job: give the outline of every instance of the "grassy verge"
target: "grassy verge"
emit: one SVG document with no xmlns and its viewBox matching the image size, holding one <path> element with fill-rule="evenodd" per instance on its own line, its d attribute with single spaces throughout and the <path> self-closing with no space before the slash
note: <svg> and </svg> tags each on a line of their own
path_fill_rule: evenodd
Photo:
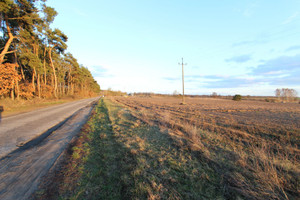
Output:
<svg viewBox="0 0 300 200">
<path fill-rule="evenodd" d="M 81 99 L 79 98 L 73 98 L 69 97 L 71 98 L 53 99 L 39 99 L 37 98 L 29 100 L 21 100 L 1 99 L 0 102 L 0 106 L 3 106 L 4 112 L 1 113 L 3 117 L 4 116 L 8 116 L 16 114 L 30 111 L 35 110 L 39 108 L 42 108 L 54 105 L 59 104 L 65 103 Z"/>
<path fill-rule="evenodd" d="M 151 126 L 141 121 L 133 116 L 130 111 L 119 105 L 108 100 L 102 100 L 95 109 L 93 115 L 83 129 L 82 133 L 70 152 L 70 155 L 64 167 L 57 174 L 51 187 L 45 190 L 40 190 L 37 195 L 37 199 L 43 199 L 47 198 L 58 199 L 223 199 L 222 190 L 220 187 L 220 178 L 216 175 L 215 171 L 192 154 L 186 149 L 180 148 L 168 134 L 162 131 L 156 126 Z"/>
</svg>

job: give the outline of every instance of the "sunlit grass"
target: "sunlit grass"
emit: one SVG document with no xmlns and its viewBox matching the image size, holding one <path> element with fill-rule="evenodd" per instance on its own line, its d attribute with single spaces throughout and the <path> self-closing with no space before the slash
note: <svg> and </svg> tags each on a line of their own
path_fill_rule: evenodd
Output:
<svg viewBox="0 0 300 200">
<path fill-rule="evenodd" d="M 34 98 L 36 99 L 26 100 L 21 100 L 23 99 L 18 100 L 4 99 L 0 99 L 0 106 L 3 106 L 4 110 L 4 112 L 2 112 L 2 116 L 7 116 L 16 114 L 30 111 L 35 110 L 39 108 L 42 108 L 54 105 L 70 102 L 75 100 L 77 99 L 70 98 L 58 99 L 60 100 L 54 99 L 42 99 Z"/>
<path fill-rule="evenodd" d="M 174 140 L 169 136 L 167 132 L 162 132 L 159 127 L 150 125 L 143 122 L 132 115 L 132 112 L 110 101 L 106 100 L 101 102 L 94 111 L 93 115 L 83 129 L 75 145 L 71 150 L 71 155 L 67 164 L 62 172 L 62 180 L 58 183 L 57 190 L 59 195 L 54 198 L 61 199 L 223 199 L 222 195 L 222 191 L 219 187 L 221 181 L 214 170 L 207 165 L 203 165 L 195 156 L 176 145 Z"/>
<path fill-rule="evenodd" d="M 256 141 L 254 136 L 248 133 L 240 131 L 232 132 L 230 124 L 224 128 L 229 128 L 229 132 L 204 130 L 195 123 L 195 117 L 191 115 L 187 118 L 182 117 L 184 111 L 181 107 L 173 112 L 166 110 L 162 112 L 141 106 L 141 109 L 131 108 L 112 99 L 105 99 L 95 108 L 94 113 L 83 129 L 78 143 L 72 149 L 69 163 L 64 172 L 64 178 L 59 189 L 60 199 L 195 199 L 293 199 L 294 197 L 290 190 L 297 190 L 297 176 L 291 176 L 299 173 L 297 166 L 297 158 L 292 156 L 293 152 L 277 149 L 265 139 Z M 215 127 L 216 120 L 210 119 L 211 126 Z"/>
</svg>

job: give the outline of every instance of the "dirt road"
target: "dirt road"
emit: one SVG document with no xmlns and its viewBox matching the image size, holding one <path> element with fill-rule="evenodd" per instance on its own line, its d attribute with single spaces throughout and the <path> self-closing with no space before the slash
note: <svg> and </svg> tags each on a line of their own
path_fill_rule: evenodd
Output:
<svg viewBox="0 0 300 200">
<path fill-rule="evenodd" d="M 3 117 L 0 123 L 0 158 L 17 149 L 21 146 L 35 138 L 39 136 L 43 133 L 64 120 L 70 116 L 78 110 L 92 102 L 98 98 L 90 98 L 68 103 L 37 110 L 30 112 L 17 115 L 9 117 Z"/>
<path fill-rule="evenodd" d="M 14 117 L 15 120 L 19 120 L 24 117 L 26 122 L 22 121 L 18 122 L 18 126 L 14 128 L 9 128 L 8 124 L 12 123 L 11 120 L 14 121 L 12 118 L 4 118 L 1 125 L 0 140 L 1 149 L 7 152 L 14 151 L 5 156 L 0 159 L 0 199 L 4 200 L 15 199 L 27 199 L 37 187 L 40 180 L 49 170 L 54 164 L 72 139 L 80 130 L 81 126 L 85 123 L 93 107 L 92 102 L 96 102 L 97 98 L 93 98 L 44 109 L 20 115 Z M 3 148 L 3 144 L 4 132 L 7 137 L 14 134 L 18 138 L 9 144 L 11 145 L 6 145 L 6 149 Z M 20 141 L 20 137 L 24 142 L 34 138 L 34 140 L 18 148 L 12 148 L 12 144 L 18 144 Z M 52 132 L 47 130 L 56 123 L 65 120 L 65 123 Z M 41 133 L 46 132 L 41 136 L 37 132 Z M 42 128 L 36 126 L 38 125 L 44 126 Z M 5 129 L 1 126 L 6 124 Z M 51 125 L 48 128 L 45 124 Z M 45 138 L 39 139 L 45 135 L 46 134 Z M 50 115 L 46 114 L 48 113 L 53 113 Z M 37 136 L 41 137 L 36 139 Z M 70 114 L 73 114 L 70 118 Z M 5 140 L 9 142 L 7 138 Z M 9 151 L 7 150 L 9 146 Z"/>
</svg>

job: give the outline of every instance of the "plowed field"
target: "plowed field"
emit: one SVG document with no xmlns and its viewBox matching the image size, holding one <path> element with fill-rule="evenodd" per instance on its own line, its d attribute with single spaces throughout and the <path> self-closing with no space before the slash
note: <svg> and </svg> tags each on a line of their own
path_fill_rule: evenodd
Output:
<svg viewBox="0 0 300 200">
<path fill-rule="evenodd" d="M 162 129 L 167 129 L 169 134 L 183 147 L 187 147 L 191 152 L 200 152 L 202 160 L 204 157 L 207 163 L 213 166 L 219 174 L 224 180 L 224 187 L 230 193 L 238 193 L 243 196 L 250 199 L 257 199 L 270 198 L 278 199 L 299 198 L 299 166 L 300 122 L 300 104 L 292 103 L 272 103 L 257 101 L 236 101 L 212 98 L 186 98 L 186 105 L 181 105 L 181 99 L 173 97 L 115 97 L 113 100 L 136 112 L 136 116 L 144 121 L 153 125 L 157 125 Z"/>
<path fill-rule="evenodd" d="M 74 145 L 67 154 L 64 166 L 54 174 L 54 178 L 49 178 L 37 193 L 37 199 L 210 199 L 251 199 L 255 200 L 276 199 L 283 199 L 296 200 L 300 199 L 300 170 L 299 147 L 300 125 L 300 105 L 295 103 L 271 103 L 255 101 L 237 101 L 209 98 L 186 98 L 186 105 L 181 105 L 181 99 L 173 97 L 108 97 L 101 100 L 94 110 L 90 119 L 83 129 Z"/>
</svg>

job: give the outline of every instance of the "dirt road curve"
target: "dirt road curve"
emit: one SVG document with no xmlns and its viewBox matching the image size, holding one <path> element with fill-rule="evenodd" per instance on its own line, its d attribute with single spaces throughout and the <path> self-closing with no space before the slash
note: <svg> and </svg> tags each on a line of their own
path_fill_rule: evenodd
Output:
<svg viewBox="0 0 300 200">
<path fill-rule="evenodd" d="M 92 98 L 90 99 L 85 99 L 73 102 L 63 104 L 42 109 L 37 110 L 32 112 L 25 113 L 14 116 L 8 117 L 2 119 L 0 125 L 0 158 L 17 149 L 18 147 L 35 138 L 60 122 L 72 115 L 76 111 L 92 102 L 98 98 Z"/>
<path fill-rule="evenodd" d="M 32 117 L 32 121 L 27 121 L 27 123 L 20 121 L 18 127 L 9 129 L 7 125 L 5 130 L 9 131 L 8 135 L 16 132 L 15 137 L 20 138 L 13 141 L 17 144 L 22 137 L 22 141 L 27 141 L 38 135 L 38 131 L 42 132 L 49 129 L 49 126 L 46 128 L 45 123 L 55 125 L 55 118 L 56 119 L 64 120 L 69 115 L 65 113 L 73 114 L 58 128 L 50 134 L 50 131 L 46 132 L 48 137 L 41 141 L 30 142 L 0 159 L 0 200 L 21 199 L 27 199 L 37 187 L 41 177 L 45 175 L 54 164 L 72 139 L 79 131 L 81 127 L 87 120 L 93 107 L 91 102 L 95 102 L 98 98 L 93 98 L 70 103 L 24 114 L 16 116 L 15 120 L 23 118 L 28 118 Z M 0 136 L 1 134 L 0 143 L 2 150 L 3 148 L 3 131 L 1 126 Z M 35 127 L 38 125 L 44 126 L 42 128 Z M 9 123 L 4 118 L 3 123 Z M 52 113 L 52 115 L 44 114 L 46 113 Z M 22 126 L 24 131 L 22 136 Z M 31 131 L 36 133 L 34 134 L 29 132 Z M 59 120 L 56 123 L 57 124 Z"/>
</svg>

